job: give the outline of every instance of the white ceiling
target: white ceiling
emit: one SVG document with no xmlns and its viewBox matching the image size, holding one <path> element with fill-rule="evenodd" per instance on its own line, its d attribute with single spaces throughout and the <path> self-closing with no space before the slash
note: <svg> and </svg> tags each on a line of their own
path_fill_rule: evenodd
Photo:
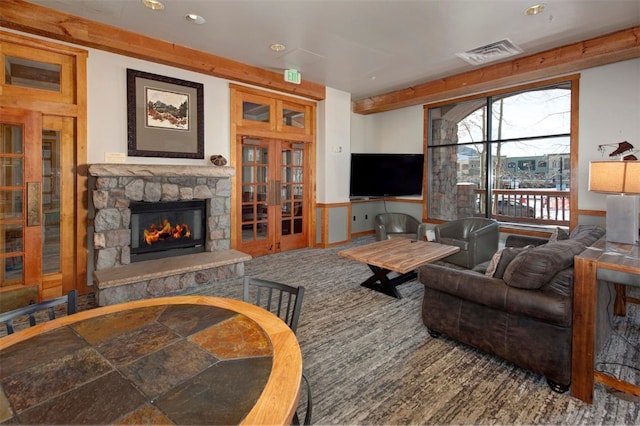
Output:
<svg viewBox="0 0 640 426">
<path fill-rule="evenodd" d="M 508 39 L 523 50 L 522 56 L 640 25 L 640 0 L 542 0 L 546 5 L 545 12 L 535 16 L 525 16 L 524 10 L 537 0 L 161 0 L 165 7 L 164 11 L 153 11 L 144 6 L 141 0 L 27 0 L 47 7 L 262 68 L 278 71 L 288 68 L 298 68 L 303 79 L 351 93 L 354 100 L 395 90 L 473 69 L 471 65 L 459 58 L 456 54 L 502 40 Z M 199 14 L 206 19 L 205 25 L 196 25 L 184 19 L 187 13 Z M 268 48 L 273 43 L 282 43 L 288 48 L 278 54 Z"/>
</svg>

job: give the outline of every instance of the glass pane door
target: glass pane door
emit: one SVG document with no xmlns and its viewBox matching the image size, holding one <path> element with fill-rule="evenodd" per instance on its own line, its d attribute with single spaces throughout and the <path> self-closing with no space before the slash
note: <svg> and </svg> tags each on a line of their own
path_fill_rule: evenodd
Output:
<svg viewBox="0 0 640 426">
<path fill-rule="evenodd" d="M 258 139 L 244 138 L 242 144 L 242 242 L 262 240 L 267 240 L 269 236 L 269 207 L 270 199 L 269 186 L 270 182 L 268 174 L 269 146 Z"/>
<path fill-rule="evenodd" d="M 41 144 L 42 115 L 37 112 L 18 109 L 0 108 L 2 119 L 0 126 L 0 209 L 0 287 L 15 287 L 11 290 L 19 290 L 19 286 L 40 287 L 42 280 L 42 215 L 41 192 L 42 185 Z"/>
<path fill-rule="evenodd" d="M 248 137 L 242 137 L 240 146 L 242 159 L 240 180 L 241 184 L 240 202 L 241 208 L 240 220 L 241 224 L 241 250 L 250 254 L 256 256 L 297 248 L 306 247 L 307 243 L 305 202 L 307 201 L 305 175 L 305 144 L 272 139 L 264 139 Z"/>
<path fill-rule="evenodd" d="M 282 157 L 280 182 L 281 200 L 281 213 L 282 235 L 286 235 L 299 234 L 303 233 L 303 220 L 304 216 L 303 212 L 304 176 L 304 144 L 283 143 L 281 151 Z"/>
<path fill-rule="evenodd" d="M 0 176 L 0 254 L 2 265 L 0 271 L 1 285 L 6 286 L 22 284 L 24 276 L 24 237 L 23 233 L 24 219 L 24 175 L 23 128 L 19 125 L 0 123 L 0 164 L 2 168 Z"/>
<path fill-rule="evenodd" d="M 61 247 L 60 243 L 61 231 L 60 227 L 61 209 L 61 190 L 60 185 L 61 181 L 60 164 L 60 132 L 56 130 L 43 130 L 42 141 L 42 199 L 43 221 L 43 273 L 46 274 L 61 272 Z"/>
</svg>

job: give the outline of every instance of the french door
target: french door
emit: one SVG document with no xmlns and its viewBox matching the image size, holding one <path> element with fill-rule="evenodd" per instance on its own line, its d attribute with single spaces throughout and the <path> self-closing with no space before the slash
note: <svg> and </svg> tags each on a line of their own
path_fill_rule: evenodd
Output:
<svg viewBox="0 0 640 426">
<path fill-rule="evenodd" d="M 2 167 L 0 174 L 0 289 L 5 290 L 27 289 L 28 298 L 40 299 L 52 297 L 73 288 L 74 268 L 73 244 L 62 244 L 63 241 L 73 241 L 75 221 L 74 216 L 74 186 L 73 161 L 74 119 L 67 117 L 48 116 L 35 111 L 0 107 L 0 163 Z M 70 283 L 70 288 L 64 288 L 63 282 Z"/>
<path fill-rule="evenodd" d="M 0 159 L 2 167 L 0 178 L 0 239 L 2 243 L 2 267 L 0 273 L 2 287 L 31 286 L 41 287 L 42 264 L 38 257 L 27 256 L 27 253 L 42 253 L 42 226 L 39 208 L 39 201 L 41 186 L 41 163 L 39 154 L 26 149 L 28 143 L 41 144 L 41 135 L 42 115 L 35 112 L 2 108 L 0 112 L 2 118 L 0 124 Z"/>
<path fill-rule="evenodd" d="M 87 292 L 87 175 L 82 171 L 86 161 L 86 69 L 87 51 L 0 31 L 0 177 L 0 310 L 10 310 L 27 304 L 31 301 L 47 300 L 63 295 L 74 288 L 82 295 Z"/>
<path fill-rule="evenodd" d="M 307 223 L 309 215 L 308 208 L 308 174 L 306 158 L 307 152 L 305 143 L 266 138 L 241 136 L 237 146 L 240 151 L 237 158 L 241 159 L 237 189 L 240 193 L 237 199 L 241 201 L 241 217 L 236 221 L 241 238 L 239 249 L 252 255 L 257 256 L 304 247 L 308 247 Z"/>
</svg>

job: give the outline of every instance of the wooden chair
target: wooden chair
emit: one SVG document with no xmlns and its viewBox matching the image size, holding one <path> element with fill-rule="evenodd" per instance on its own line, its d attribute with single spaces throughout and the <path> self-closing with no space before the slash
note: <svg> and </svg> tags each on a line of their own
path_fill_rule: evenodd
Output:
<svg viewBox="0 0 640 426">
<path fill-rule="evenodd" d="M 289 325 L 292 331 L 296 332 L 298 322 L 302 305 L 304 291 L 304 287 L 295 287 L 280 283 L 254 278 L 244 277 L 243 301 L 252 303 L 269 311 L 276 315 Z"/>
<path fill-rule="evenodd" d="M 33 304 L 0 314 L 0 322 L 5 324 L 7 334 L 14 334 L 14 320 L 21 317 L 28 316 L 30 327 L 36 325 L 36 321 L 44 317 L 37 314 L 47 309 L 49 321 L 55 319 L 55 307 L 67 303 L 67 315 L 75 314 L 77 311 L 77 294 L 76 290 L 71 290 L 64 296 L 48 300 Z"/>
<path fill-rule="evenodd" d="M 244 276 L 243 301 L 252 303 L 273 313 L 286 322 L 295 334 L 299 318 L 305 289 L 302 286 L 296 287 L 276 282 Z M 304 371 L 302 377 L 307 389 L 307 405 L 303 425 L 309 425 L 311 421 L 312 409 L 312 398 L 310 385 Z M 298 416 L 296 411 L 293 420 L 293 425 L 300 425 Z"/>
</svg>

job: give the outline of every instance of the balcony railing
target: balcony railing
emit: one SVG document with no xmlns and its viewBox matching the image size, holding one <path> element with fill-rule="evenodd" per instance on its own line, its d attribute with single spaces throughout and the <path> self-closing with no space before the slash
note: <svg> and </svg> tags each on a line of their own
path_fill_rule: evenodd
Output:
<svg viewBox="0 0 640 426">
<path fill-rule="evenodd" d="M 570 218 L 570 191 L 562 190 L 512 189 L 514 190 L 492 190 L 491 207 L 492 213 L 488 216 L 499 221 L 544 224 L 568 226 Z M 476 190 L 477 206 L 476 213 L 485 217 L 486 195 L 486 190 Z"/>
</svg>

